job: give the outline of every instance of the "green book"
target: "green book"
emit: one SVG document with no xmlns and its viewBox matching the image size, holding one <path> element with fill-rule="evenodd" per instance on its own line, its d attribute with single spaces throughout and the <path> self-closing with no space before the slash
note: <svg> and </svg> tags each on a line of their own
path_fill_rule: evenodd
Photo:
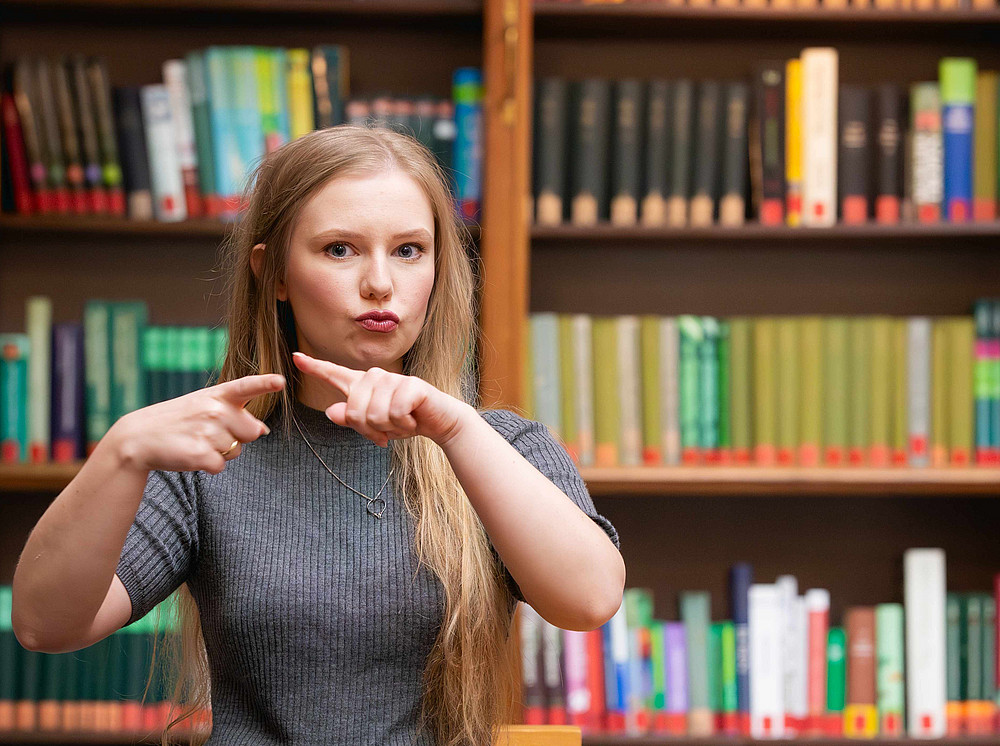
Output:
<svg viewBox="0 0 1000 746">
<path fill-rule="evenodd" d="M 596 456 L 596 467 L 611 467 L 619 465 L 620 431 L 621 420 L 618 384 L 617 323 L 614 316 L 594 316 L 592 325 L 594 370 L 594 405 Z"/>
<path fill-rule="evenodd" d="M 889 465 L 890 457 L 892 385 L 893 381 L 891 364 L 893 344 L 893 318 L 885 316 L 879 316 L 869 320 L 872 335 L 871 350 L 871 389 L 869 446 L 870 460 L 872 466 L 884 467 Z"/>
<path fill-rule="evenodd" d="M 902 466 L 908 464 L 908 379 L 907 375 L 908 359 L 908 330 L 906 318 L 895 318 L 893 322 L 893 338 L 892 369 L 893 382 L 891 461 L 895 465 Z"/>
<path fill-rule="evenodd" d="M 718 358 L 719 326 L 717 319 L 709 316 L 701 316 L 702 338 L 698 346 L 699 406 L 698 427 L 699 437 L 698 446 L 702 455 L 710 462 L 718 461 L 719 437 L 719 362 Z"/>
<path fill-rule="evenodd" d="M 709 662 L 707 671 L 708 679 L 709 708 L 716 718 L 722 711 L 722 659 L 723 655 L 722 644 L 722 622 L 710 623 L 708 641 L 708 656 Z"/>
<path fill-rule="evenodd" d="M 142 359 L 146 398 L 146 405 L 162 402 L 167 398 L 166 379 L 168 356 L 166 341 L 165 328 L 158 326 L 148 326 L 144 329 L 142 337 L 143 351 Z"/>
<path fill-rule="evenodd" d="M 735 624 L 728 620 L 721 623 L 721 711 L 725 714 L 735 717 L 738 710 Z"/>
<path fill-rule="evenodd" d="M 799 405 L 799 464 L 810 467 L 819 465 L 823 441 L 823 407 L 824 399 L 823 374 L 823 318 L 816 316 L 804 317 L 800 322 L 801 378 Z"/>
<path fill-rule="evenodd" d="M 848 352 L 849 366 L 849 406 L 848 425 L 849 429 L 848 462 L 853 465 L 862 465 L 869 462 L 871 441 L 870 436 L 871 426 L 872 374 L 871 370 L 872 328 L 871 318 L 866 317 L 851 317 L 849 321 Z"/>
<path fill-rule="evenodd" d="M 83 323 L 84 327 L 86 402 L 85 403 L 88 452 L 96 445 L 112 425 L 110 315 L 110 308 L 107 301 L 92 299 L 85 302 Z"/>
<path fill-rule="evenodd" d="M 946 698 L 948 703 L 960 703 L 965 699 L 962 665 L 962 601 L 959 593 L 946 593 Z M 956 705 L 949 704 L 949 709 L 955 709 Z"/>
<path fill-rule="evenodd" d="M 111 424 L 124 415 L 146 406 L 147 399 L 142 358 L 142 335 L 148 320 L 147 304 L 143 301 L 110 301 L 109 305 L 111 345 Z"/>
<path fill-rule="evenodd" d="M 731 357 L 730 324 L 728 320 L 719 320 L 717 397 L 718 403 L 718 428 L 719 434 L 718 443 L 723 460 L 729 462 L 732 449 L 731 400 Z"/>
<path fill-rule="evenodd" d="M 997 703 L 997 688 L 995 664 L 996 660 L 996 609 L 994 596 L 987 594 L 981 594 L 982 612 L 982 631 L 983 635 L 981 645 L 983 665 L 983 674 L 982 678 L 983 686 L 981 698 L 984 701 Z"/>
<path fill-rule="evenodd" d="M 684 625 L 687 645 L 689 729 L 690 736 L 711 735 L 714 730 L 714 724 L 710 707 L 709 678 L 710 659 L 709 654 L 709 630 L 711 619 L 710 593 L 706 591 L 681 591 L 680 596 L 680 618 Z"/>
<path fill-rule="evenodd" d="M 932 363 L 931 384 L 931 421 L 930 425 L 931 467 L 941 467 L 947 465 L 949 458 L 949 436 L 950 432 L 949 417 L 949 335 L 947 319 L 940 318 L 932 320 L 932 344 L 931 359 Z"/>
<path fill-rule="evenodd" d="M 950 464 L 967 466 L 972 463 L 974 431 L 973 365 L 975 345 L 975 331 L 973 319 L 969 317 L 959 317 L 948 320 L 949 338 L 949 425 Z"/>
<path fill-rule="evenodd" d="M 10 462 L 25 462 L 28 458 L 28 433 L 27 402 L 29 396 L 28 387 L 28 363 L 30 355 L 30 336 L 24 333 L 1 333 L 0 338 L 0 440 L 2 444 L 3 460 Z"/>
<path fill-rule="evenodd" d="M 655 315 L 642 315 L 640 319 L 641 387 L 642 413 L 643 463 L 652 466 L 662 464 L 664 457 L 661 420 L 661 394 L 660 347 L 660 317 Z"/>
<path fill-rule="evenodd" d="M 879 735 L 900 737 L 903 733 L 904 715 L 904 607 L 896 602 L 876 605 L 876 655 L 877 701 L 879 721 Z"/>
<path fill-rule="evenodd" d="M 701 392 L 699 374 L 699 349 L 704 335 L 701 320 L 695 316 L 678 316 L 679 344 L 679 423 L 681 443 L 682 461 L 686 464 L 698 463 L 700 459 L 699 417 L 701 410 Z"/>
<path fill-rule="evenodd" d="M 823 380 L 825 391 L 823 410 L 824 455 L 823 460 L 825 465 L 840 466 L 846 462 L 846 451 L 848 440 L 848 386 L 850 375 L 850 360 L 848 356 L 848 319 L 844 317 L 832 317 L 824 319 L 824 346 L 823 350 L 824 368 Z"/>
<path fill-rule="evenodd" d="M 729 346 L 731 401 L 730 409 L 733 459 L 736 464 L 750 464 L 753 447 L 751 407 L 751 371 L 752 367 L 751 352 L 751 321 L 745 317 L 738 317 L 729 319 Z"/>
<path fill-rule="evenodd" d="M 559 369 L 559 383 L 561 436 L 566 444 L 579 444 L 579 431 L 575 401 L 577 394 L 577 385 L 574 367 L 572 317 L 568 314 L 557 314 L 557 332 L 559 348 L 557 364 Z"/>
<path fill-rule="evenodd" d="M 630 636 L 638 635 L 641 630 L 646 630 L 646 634 L 652 635 L 654 599 L 651 589 L 642 588 L 626 588 L 622 597 L 626 612 L 626 624 Z M 653 706 L 653 691 L 648 691 L 643 699 L 638 699 L 640 693 L 634 691 L 629 694 L 635 698 L 635 702 L 641 702 L 643 707 L 647 710 Z"/>
<path fill-rule="evenodd" d="M 19 644 L 14 634 L 12 626 L 12 587 L 8 585 L 0 585 L 0 703 L 6 706 L 12 706 L 17 699 L 16 675 Z"/>
<path fill-rule="evenodd" d="M 662 621 L 654 621 L 651 628 L 652 702 L 652 709 L 659 712 L 665 711 L 666 706 L 666 660 L 664 642 L 664 632 L 665 626 Z"/>
<path fill-rule="evenodd" d="M 963 701 L 979 700 L 983 690 L 982 621 L 982 603 L 980 594 L 967 593 L 960 596 L 961 617 L 960 628 L 960 636 L 961 674 L 963 678 L 961 689 Z"/>
<path fill-rule="evenodd" d="M 827 641 L 827 713 L 832 714 L 839 714 L 843 712 L 846 700 L 846 635 L 843 627 L 832 627 L 828 630 Z"/>
<path fill-rule="evenodd" d="M 758 317 L 752 321 L 753 367 L 753 413 L 754 461 L 760 465 L 774 465 L 776 460 L 777 392 L 777 384 L 775 367 L 776 355 L 776 319 L 772 317 Z"/>
<path fill-rule="evenodd" d="M 795 317 L 781 317 L 776 321 L 777 329 L 777 462 L 782 465 L 793 465 L 796 461 L 796 454 L 800 444 L 799 421 L 801 364 L 800 359 L 800 321 Z"/>
</svg>

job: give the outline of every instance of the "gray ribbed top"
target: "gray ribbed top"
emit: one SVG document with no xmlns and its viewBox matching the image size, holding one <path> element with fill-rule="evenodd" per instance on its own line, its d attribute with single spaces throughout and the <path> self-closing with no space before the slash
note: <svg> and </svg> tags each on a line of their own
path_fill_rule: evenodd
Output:
<svg viewBox="0 0 1000 746">
<path fill-rule="evenodd" d="M 387 504 L 381 520 L 367 513 L 364 499 L 343 487 L 326 471 L 292 427 L 292 440 L 285 440 L 275 414 L 269 422 L 272 433 L 242 447 L 242 453 L 220 473 L 151 471 L 134 523 L 127 536 L 117 572 L 132 601 L 131 622 L 142 617 L 186 581 L 199 607 L 211 674 L 213 723 L 212 744 L 338 744 L 387 746 L 420 743 L 415 739 L 424 665 L 443 619 L 444 593 L 435 575 L 415 561 L 413 521 L 389 484 L 385 489 Z M 295 401 L 295 412 L 314 449 L 343 481 L 373 496 L 388 476 L 389 453 L 353 429 L 332 423 L 325 414 Z M 479 413 L 510 443 L 600 525 L 618 546 L 617 531 L 596 509 L 570 456 L 545 426 L 506 410 L 484 410 Z M 508 580 L 518 599 L 521 594 L 508 573 Z"/>
</svg>

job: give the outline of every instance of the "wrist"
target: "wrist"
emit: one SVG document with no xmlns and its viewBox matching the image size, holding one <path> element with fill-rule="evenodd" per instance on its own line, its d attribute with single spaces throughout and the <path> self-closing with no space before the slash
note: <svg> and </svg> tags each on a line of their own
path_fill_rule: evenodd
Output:
<svg viewBox="0 0 1000 746">
<path fill-rule="evenodd" d="M 109 453 L 114 462 L 117 469 L 135 473 L 148 473 L 149 469 L 144 466 L 145 462 L 140 450 L 138 439 L 134 437 L 129 426 L 130 422 L 129 415 L 124 415 L 116 421 L 97 445 L 97 449 L 104 450 Z"/>
<path fill-rule="evenodd" d="M 477 410 L 471 405 L 463 401 L 456 400 L 459 405 L 459 413 L 454 424 L 450 430 L 437 440 L 438 445 L 447 452 L 448 446 L 461 440 L 462 433 L 468 430 L 471 424 L 474 424 L 476 419 L 481 419 Z"/>
</svg>

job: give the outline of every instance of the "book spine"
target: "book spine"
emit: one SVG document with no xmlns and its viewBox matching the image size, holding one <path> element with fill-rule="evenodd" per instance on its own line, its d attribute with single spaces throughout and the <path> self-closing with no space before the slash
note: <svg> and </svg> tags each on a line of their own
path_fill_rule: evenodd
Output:
<svg viewBox="0 0 1000 746">
<path fill-rule="evenodd" d="M 559 430 L 564 446 L 575 463 L 579 465 L 579 428 L 575 403 L 577 397 L 574 353 L 573 320 L 569 314 L 557 314 L 557 335 L 558 349 L 557 358 L 559 381 L 559 402 L 560 426 Z"/>
<path fill-rule="evenodd" d="M 50 64 L 51 81 L 55 98 L 57 121 L 62 147 L 65 166 L 66 182 L 69 195 L 71 212 L 78 215 L 86 214 L 91 211 L 83 165 L 81 145 L 78 133 L 77 115 L 71 93 L 68 72 L 65 64 L 65 57 L 61 57 Z"/>
<path fill-rule="evenodd" d="M 520 621 L 519 628 L 521 655 L 523 721 L 527 724 L 545 724 L 545 695 L 541 656 L 543 620 L 533 608 L 526 604 L 520 604 L 518 609 Z"/>
<path fill-rule="evenodd" d="M 455 197 L 460 215 L 467 221 L 478 222 L 481 217 L 481 154 L 483 150 L 483 121 L 482 117 L 483 93 L 482 72 L 477 68 L 466 67 L 456 70 L 453 76 L 454 121 L 456 134 L 454 148 Z"/>
<path fill-rule="evenodd" d="M 558 353 L 558 316 L 553 312 L 530 314 L 531 335 L 534 409 L 534 418 L 545 425 L 557 434 L 562 435 L 562 424 L 559 404 L 561 399 Z"/>
<path fill-rule="evenodd" d="M 892 422 L 891 463 L 895 466 L 906 466 L 908 462 L 908 411 L 907 407 L 908 395 L 907 382 L 908 352 L 907 347 L 908 319 L 899 317 L 891 319 L 892 349 L 891 358 L 892 380 Z"/>
<path fill-rule="evenodd" d="M 903 158 L 903 123 L 901 111 L 902 93 L 899 85 L 889 84 L 882 84 L 877 91 L 878 118 L 876 123 L 878 136 L 876 145 L 878 178 L 875 202 L 875 215 L 877 223 L 886 224 L 898 224 L 901 218 Z"/>
<path fill-rule="evenodd" d="M 754 460 L 756 464 L 770 466 L 776 464 L 777 388 L 777 378 L 775 369 L 776 355 L 776 319 L 772 317 L 758 317 L 753 320 L 753 392 Z"/>
<path fill-rule="evenodd" d="M 794 58 L 786 61 L 785 72 L 786 96 L 785 124 L 786 130 L 785 154 L 786 166 L 786 193 L 785 216 L 787 226 L 798 227 L 802 222 L 802 168 L 803 146 L 802 111 L 802 64 L 800 59 Z"/>
<path fill-rule="evenodd" d="M 824 589 L 809 589 L 805 595 L 808 618 L 808 667 L 807 690 L 807 715 L 805 733 L 810 736 L 822 735 L 827 702 L 827 645 L 829 625 L 829 609 L 830 601 L 829 592 Z"/>
<path fill-rule="evenodd" d="M 877 677 L 878 732 L 881 737 L 899 738 L 903 736 L 904 696 L 904 615 L 902 605 L 896 602 L 876 605 L 876 626 L 875 630 Z"/>
<path fill-rule="evenodd" d="M 670 139 L 672 123 L 672 92 L 670 82 L 658 79 L 648 82 L 647 103 L 645 115 L 645 175 L 643 197 L 640 212 L 641 225 L 652 227 L 666 225 L 666 199 L 668 192 L 668 160 L 670 156 Z"/>
<path fill-rule="evenodd" d="M 921 223 L 932 223 L 941 220 L 941 206 L 943 198 L 943 148 L 940 88 L 937 82 L 914 83 L 910 89 L 911 127 L 913 134 L 912 154 L 913 164 L 911 171 L 912 181 L 911 191 L 917 218 Z"/>
<path fill-rule="evenodd" d="M 660 368 L 661 361 L 660 340 L 660 317 L 653 315 L 642 315 L 640 319 L 641 383 L 642 427 L 642 464 L 654 467 L 663 463 L 663 453 L 662 442 L 663 430 L 661 420 L 662 405 L 660 401 L 662 380 Z"/>
<path fill-rule="evenodd" d="M 904 598 L 905 618 L 907 734 L 913 738 L 939 738 L 945 736 L 945 686 L 946 680 L 945 657 L 945 587 L 946 579 L 944 551 L 939 549 L 909 549 L 904 552 Z"/>
<path fill-rule="evenodd" d="M 52 83 L 48 59 L 38 57 L 35 61 L 35 69 L 37 88 L 37 101 L 40 118 L 40 133 L 44 143 L 43 154 L 45 161 L 48 183 L 54 197 L 55 212 L 68 213 L 71 209 L 71 203 L 63 145 L 60 135 L 54 88 Z"/>
<path fill-rule="evenodd" d="M 621 412 L 618 384 L 617 326 L 614 316 L 597 316 L 592 319 L 593 342 L 594 378 L 595 465 L 599 467 L 612 467 L 618 465 Z"/>
<path fill-rule="evenodd" d="M 626 616 L 626 609 L 624 601 L 616 613 L 607 624 L 608 635 L 605 639 L 606 647 L 606 684 L 610 683 L 609 695 L 607 703 L 609 731 L 621 733 L 625 731 L 625 720 L 629 698 L 629 633 Z"/>
<path fill-rule="evenodd" d="M 28 395 L 27 399 L 29 432 L 28 443 L 28 462 L 33 463 L 44 463 L 49 461 L 51 449 L 50 418 L 51 400 L 52 300 L 47 296 L 30 296 L 26 301 L 25 326 L 29 342 L 28 375 Z"/>
<path fill-rule="evenodd" d="M 315 129 L 314 98 L 310 69 L 308 49 L 295 48 L 287 50 L 287 74 L 289 125 L 290 139 L 295 139 Z"/>
<path fill-rule="evenodd" d="M 168 93 L 176 146 L 177 159 L 181 170 L 186 217 L 190 219 L 200 218 L 203 214 L 202 199 L 199 190 L 198 161 L 188 73 L 186 60 L 173 59 L 163 62 L 163 79 Z"/>
<path fill-rule="evenodd" d="M 986 465 L 991 462 L 991 452 L 994 436 L 992 432 L 991 403 L 991 359 L 990 342 L 992 322 L 991 301 L 980 299 L 974 303 L 973 312 L 975 327 L 975 353 L 973 365 L 973 391 L 975 411 L 975 464 Z"/>
<path fill-rule="evenodd" d="M 204 216 L 210 218 L 217 218 L 221 211 L 216 186 L 217 182 L 213 155 L 211 101 L 208 94 L 205 54 L 202 50 L 188 52 L 185 58 L 187 74 L 187 82 L 192 113 L 192 121 L 196 150 L 198 185 Z"/>
<path fill-rule="evenodd" d="M 109 208 L 113 216 L 126 216 L 126 204 L 123 169 L 119 156 L 116 135 L 111 90 L 106 65 L 102 59 L 90 59 L 87 64 L 87 77 L 96 115 L 97 133 L 101 156 L 101 168 L 104 187 L 107 191 Z M 130 211 L 128 216 L 133 217 Z"/>
<path fill-rule="evenodd" d="M 975 98 L 976 61 L 970 58 L 943 58 L 939 65 L 939 78 L 941 97 L 944 168 L 943 199 L 945 216 L 949 222 L 962 222 L 972 219 L 972 177 L 973 133 Z"/>
<path fill-rule="evenodd" d="M 664 463 L 668 465 L 677 465 L 681 463 L 681 448 L 679 404 L 680 335 L 676 317 L 660 317 L 660 337 L 659 346 L 661 355 L 662 385 L 662 402 L 661 423 L 663 430 Z"/>
<path fill-rule="evenodd" d="M 840 135 L 838 160 L 840 171 L 838 180 L 840 189 L 840 209 L 842 221 L 846 224 L 860 224 L 867 221 L 869 212 L 869 164 L 871 156 L 871 147 L 869 143 L 870 119 L 870 96 L 867 88 L 851 85 L 842 85 L 839 94 Z"/>
<path fill-rule="evenodd" d="M 84 308 L 85 372 L 86 389 L 85 408 L 87 415 L 86 442 L 88 457 L 93 450 L 112 424 L 111 413 L 111 375 L 110 306 L 104 301 L 93 299 L 86 303 Z"/>
<path fill-rule="evenodd" d="M 702 461 L 700 448 L 699 429 L 700 396 L 699 365 L 698 350 L 703 334 L 702 324 L 698 317 L 687 315 L 678 318 L 679 340 L 679 419 L 681 454 L 682 462 L 687 465 L 696 465 Z"/>
<path fill-rule="evenodd" d="M 750 564 L 742 562 L 732 566 L 729 575 L 729 585 L 730 607 L 735 633 L 736 673 L 737 697 L 739 720 L 739 730 L 742 735 L 748 735 L 750 731 L 749 626 L 749 590 L 753 582 L 753 570 Z"/>
<path fill-rule="evenodd" d="M 908 395 L 907 399 L 908 421 L 909 464 L 919 468 L 929 464 L 929 447 L 931 424 L 931 320 L 925 317 L 913 317 L 907 320 L 907 379 Z"/>
<path fill-rule="evenodd" d="M 566 116 L 568 108 L 566 80 L 560 78 L 549 77 L 538 80 L 535 151 L 536 175 L 535 199 L 536 203 L 536 222 L 541 225 L 558 225 L 563 222 L 566 193 Z"/>
<path fill-rule="evenodd" d="M 709 736 L 714 732 L 714 723 L 709 703 L 708 659 L 708 635 L 710 623 L 710 597 L 708 592 L 700 591 L 680 592 L 679 605 L 681 618 L 684 624 L 686 639 L 688 662 L 688 692 L 689 734 L 693 736 Z"/>
<path fill-rule="evenodd" d="M 83 457 L 84 417 L 84 337 L 82 324 L 76 323 L 53 324 L 52 331 L 51 456 L 54 463 L 69 463 Z"/>
<path fill-rule="evenodd" d="M 117 137 L 121 147 L 121 158 L 124 186 L 127 197 L 128 215 L 131 220 L 152 220 L 154 216 L 154 204 L 145 128 L 142 119 L 141 91 L 138 87 L 130 87 L 114 88 L 113 96 Z"/>
<path fill-rule="evenodd" d="M 757 134 L 755 148 L 760 170 L 760 201 L 758 205 L 758 216 L 761 223 L 767 225 L 780 225 L 784 223 L 784 207 L 786 198 L 785 181 L 785 63 L 775 63 L 762 64 L 758 69 L 756 80 L 757 94 Z"/>
<path fill-rule="evenodd" d="M 541 622 L 542 632 L 542 674 L 545 697 L 545 703 L 546 723 L 551 724 L 566 724 L 566 708 L 564 684 L 564 676 L 562 666 L 563 657 L 562 640 L 562 630 L 542 618 Z"/>
<path fill-rule="evenodd" d="M 892 371 L 893 331 L 893 318 L 886 316 L 879 316 L 872 319 L 870 324 L 872 337 L 871 356 L 871 379 L 870 444 L 870 464 L 876 467 L 887 467 L 890 463 L 890 448 L 892 428 L 892 408 L 893 378 Z"/>
<path fill-rule="evenodd" d="M 574 135 L 573 142 L 571 222 L 575 225 L 593 225 L 606 217 L 608 182 L 607 176 L 611 87 L 610 81 L 591 78 L 578 83 L 573 109 L 574 121 Z"/>
<path fill-rule="evenodd" d="M 848 352 L 850 364 L 849 379 L 850 400 L 848 419 L 849 433 L 848 454 L 848 463 L 852 465 L 863 465 L 870 462 L 871 401 L 872 397 L 871 375 L 872 325 L 869 317 L 851 317 L 849 321 L 849 339 Z"/>
<path fill-rule="evenodd" d="M 731 82 L 726 87 L 726 104 L 721 185 L 721 197 L 719 205 L 719 223 L 725 226 L 738 226 L 744 224 L 746 215 L 746 186 L 748 139 L 747 118 L 749 91 L 747 84 L 740 82 Z"/>
<path fill-rule="evenodd" d="M 667 664 L 666 679 L 666 696 L 667 730 L 670 735 L 683 736 L 688 734 L 688 713 L 689 709 L 688 686 L 689 679 L 686 629 L 683 622 L 666 622 L 664 626 L 665 647 Z"/>
<path fill-rule="evenodd" d="M 643 98 L 643 84 L 640 80 L 631 79 L 615 82 L 614 87 L 614 123 L 612 169 L 612 190 L 610 210 L 611 224 L 625 226 L 634 225 L 638 222 L 638 214 L 641 177 L 642 130 Z"/>
<path fill-rule="evenodd" d="M 107 214 L 110 210 L 109 197 L 104 185 L 101 170 L 101 158 L 94 105 L 87 77 L 86 59 L 82 55 L 74 54 L 65 59 L 64 63 L 74 106 L 80 142 L 82 164 L 87 194 L 87 211 L 97 214 Z"/>
<path fill-rule="evenodd" d="M 826 392 L 823 412 L 824 434 L 824 444 L 823 461 L 826 466 L 839 466 L 847 463 L 848 427 L 848 384 L 851 373 L 851 362 L 848 356 L 849 323 L 847 317 L 831 317 L 824 320 L 823 356 L 824 360 L 824 384 Z"/>
<path fill-rule="evenodd" d="M 719 123 L 722 100 L 722 89 L 717 81 L 704 81 L 699 85 L 697 103 L 697 140 L 695 152 L 693 191 L 690 206 L 690 225 L 694 227 L 704 227 L 713 225 L 719 190 L 720 131 Z"/>
<path fill-rule="evenodd" d="M 27 334 L 19 333 L 2 333 L 0 337 L 0 463 L 23 463 L 27 461 L 28 430 L 27 425 L 28 379 L 28 363 L 30 352 L 30 340 Z"/>
<path fill-rule="evenodd" d="M 252 46 L 241 45 L 230 48 L 226 65 L 227 79 L 231 87 L 233 126 L 232 130 L 235 141 L 234 152 L 237 158 L 232 167 L 236 187 L 235 200 L 227 207 L 227 211 L 239 212 L 244 206 L 241 201 L 254 163 L 265 155 L 265 144 L 257 82 L 255 53 Z"/>
<path fill-rule="evenodd" d="M 716 383 L 717 398 L 718 402 L 717 408 L 718 430 L 719 460 L 723 465 L 732 464 L 731 392 L 732 388 L 731 379 L 732 374 L 731 361 L 730 322 L 724 319 L 718 322 L 719 331 L 717 348 L 718 372 Z"/>
<path fill-rule="evenodd" d="M 972 462 L 974 437 L 973 359 L 975 347 L 975 333 L 973 320 L 968 317 L 956 317 L 948 321 L 949 339 L 949 386 L 948 391 L 949 425 L 949 464 L 968 467 Z"/>
<path fill-rule="evenodd" d="M 802 51 L 802 125 L 804 136 L 802 161 L 803 183 L 803 225 L 813 227 L 834 225 L 836 221 L 837 177 L 837 128 L 838 54 L 836 48 L 808 48 Z"/>
<path fill-rule="evenodd" d="M 991 452 L 992 456 L 991 463 L 1000 465 L 1000 299 L 991 301 L 991 314 L 992 320 L 990 345 L 991 373 L 990 377 L 991 405 L 990 410 L 991 430 L 993 435 Z"/>
<path fill-rule="evenodd" d="M 22 127 L 13 95 L 4 91 L 0 97 L 0 112 L 3 122 L 3 132 L 2 137 L 5 156 L 7 160 L 16 213 L 31 214 L 35 209 L 32 193 L 30 169 L 26 152 Z"/>
<path fill-rule="evenodd" d="M 182 168 L 178 158 L 178 148 L 169 94 L 165 86 L 158 84 L 141 87 L 142 118 L 144 126 L 154 203 L 154 212 L 157 219 L 163 221 L 181 221 L 187 218 Z"/>
<path fill-rule="evenodd" d="M 578 444 L 579 462 L 581 466 L 592 466 L 595 460 L 594 385 L 593 329 L 590 316 L 585 314 L 573 314 L 572 320 L 574 375 L 575 388 L 573 405 L 578 432 Z"/>
<path fill-rule="evenodd" d="M 747 465 L 751 463 L 752 447 L 751 392 L 751 337 L 750 322 L 746 317 L 733 317 L 729 319 L 730 333 L 730 383 L 732 450 L 732 461 L 738 465 Z"/>
<path fill-rule="evenodd" d="M 705 316 L 701 317 L 702 337 L 697 349 L 698 359 L 699 392 L 698 431 L 698 448 L 706 464 L 716 464 L 721 462 L 720 437 L 719 347 L 720 341 L 719 322 L 713 317 Z"/>
<path fill-rule="evenodd" d="M 945 602 L 946 618 L 946 667 L 947 675 L 946 696 L 946 712 L 947 734 L 952 737 L 959 737 L 965 732 L 964 711 L 964 683 L 962 659 L 962 596 L 957 593 L 947 593 Z"/>
<path fill-rule="evenodd" d="M 845 630 L 840 627 L 830 627 L 827 638 L 827 691 L 825 735 L 832 738 L 839 737 L 843 734 L 844 714 L 846 703 L 847 679 L 847 643 Z"/>
<path fill-rule="evenodd" d="M 977 221 L 992 221 L 997 219 L 998 156 L 998 86 L 1000 86 L 1000 74 L 994 71 L 979 71 L 976 78 L 974 121 L 974 146 L 973 173 L 974 183 L 973 206 L 973 219 Z"/>
<path fill-rule="evenodd" d="M 620 442 L 619 463 L 625 466 L 639 466 L 642 462 L 641 381 L 640 341 L 639 336 L 639 317 L 634 315 L 621 315 L 616 317 L 617 330 L 618 380 L 618 395 L 620 403 Z"/>
<path fill-rule="evenodd" d="M 683 227 L 688 226 L 692 171 L 692 131 L 694 120 L 694 83 L 688 79 L 680 79 L 673 82 L 673 103 L 672 107 L 673 119 L 671 128 L 670 188 L 667 204 L 667 224 L 672 227 Z"/>
<path fill-rule="evenodd" d="M 755 584 L 750 587 L 748 599 L 750 640 L 750 688 L 751 734 L 753 738 L 765 739 L 782 738 L 785 732 L 784 720 L 785 712 L 782 653 L 783 647 L 782 633 L 784 628 L 781 612 L 780 590 L 775 584 Z"/>
<path fill-rule="evenodd" d="M 778 465 L 794 465 L 796 461 L 795 456 L 800 443 L 799 421 L 800 379 L 801 368 L 800 359 L 800 323 L 796 317 L 781 317 L 776 321 L 777 339 L 777 381 L 777 410 L 776 457 Z"/>
<path fill-rule="evenodd" d="M 798 402 L 800 423 L 801 427 L 798 446 L 798 462 L 804 467 L 814 467 L 820 465 L 823 442 L 823 408 L 819 404 L 825 397 L 823 377 L 823 318 L 816 316 L 804 317 L 800 322 L 801 374 L 800 396 Z"/>
<path fill-rule="evenodd" d="M 951 429 L 950 420 L 952 414 L 949 410 L 949 379 L 951 371 L 950 358 L 950 335 L 946 319 L 935 319 L 932 326 L 931 360 L 932 364 L 931 385 L 931 429 L 930 444 L 931 466 L 940 467 L 947 465 L 949 458 L 949 437 Z"/>
<path fill-rule="evenodd" d="M 565 720 L 567 724 L 584 725 L 589 708 L 590 694 L 587 679 L 587 641 L 588 633 L 584 631 L 561 630 L 565 680 Z"/>
</svg>

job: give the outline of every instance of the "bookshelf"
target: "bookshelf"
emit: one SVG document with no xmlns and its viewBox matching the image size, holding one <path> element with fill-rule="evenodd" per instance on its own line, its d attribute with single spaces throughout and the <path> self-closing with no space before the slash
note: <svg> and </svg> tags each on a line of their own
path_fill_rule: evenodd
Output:
<svg viewBox="0 0 1000 746">
<path fill-rule="evenodd" d="M 877 68 L 899 83 L 931 77 L 940 56 L 969 53 L 986 66 L 1000 69 L 1000 11 L 790 11 L 560 3 L 499 0 L 0 0 L 0 61 L 23 54 L 55 55 L 67 49 L 106 57 L 114 84 L 143 84 L 159 79 L 162 60 L 208 44 L 252 43 L 299 46 L 335 41 L 351 49 L 352 93 L 425 91 L 447 96 L 454 67 L 481 65 L 485 80 L 484 203 L 479 249 L 483 268 L 481 382 L 485 406 L 511 406 L 521 402 L 522 320 L 529 312 L 762 314 L 827 313 L 964 314 L 972 298 L 998 293 L 1000 224 L 851 226 L 807 230 L 749 225 L 738 228 L 677 229 L 533 227 L 527 203 L 531 178 L 531 80 L 536 76 L 741 78 L 756 60 L 786 58 L 808 45 L 832 44 L 840 49 L 842 80 L 865 83 Z M 798 574 L 802 587 L 827 587 L 833 596 L 832 619 L 839 619 L 843 606 L 900 599 L 901 551 L 910 546 L 943 546 L 948 552 L 949 589 L 986 590 L 1000 564 L 995 538 L 1000 525 L 1000 474 L 982 469 L 914 470 L 733 469 L 709 468 L 581 470 L 598 507 L 619 529 L 631 585 L 655 589 L 658 617 L 677 619 L 676 590 L 701 587 L 712 592 L 713 618 L 726 616 L 725 573 L 732 561 L 748 559 L 762 580 L 783 572 Z M 64 217 L 43 220 L 4 215 L 0 219 L 0 318 L 10 331 L 23 328 L 24 297 L 38 292 L 54 297 L 54 321 L 77 319 L 87 297 L 139 295 L 148 299 L 152 323 L 210 324 L 221 315 L 213 252 L 227 229 L 218 222 L 144 223 Z M 79 466 L 0 466 L 0 583 L 9 582 L 26 533 Z M 0 743 L 133 743 L 131 736 L 0 733 Z M 589 746 L 750 743 L 746 740 L 587 736 Z M 946 739 L 937 743 L 965 746 L 972 739 Z M 816 744 L 847 744 L 845 739 L 819 739 Z"/>
</svg>

